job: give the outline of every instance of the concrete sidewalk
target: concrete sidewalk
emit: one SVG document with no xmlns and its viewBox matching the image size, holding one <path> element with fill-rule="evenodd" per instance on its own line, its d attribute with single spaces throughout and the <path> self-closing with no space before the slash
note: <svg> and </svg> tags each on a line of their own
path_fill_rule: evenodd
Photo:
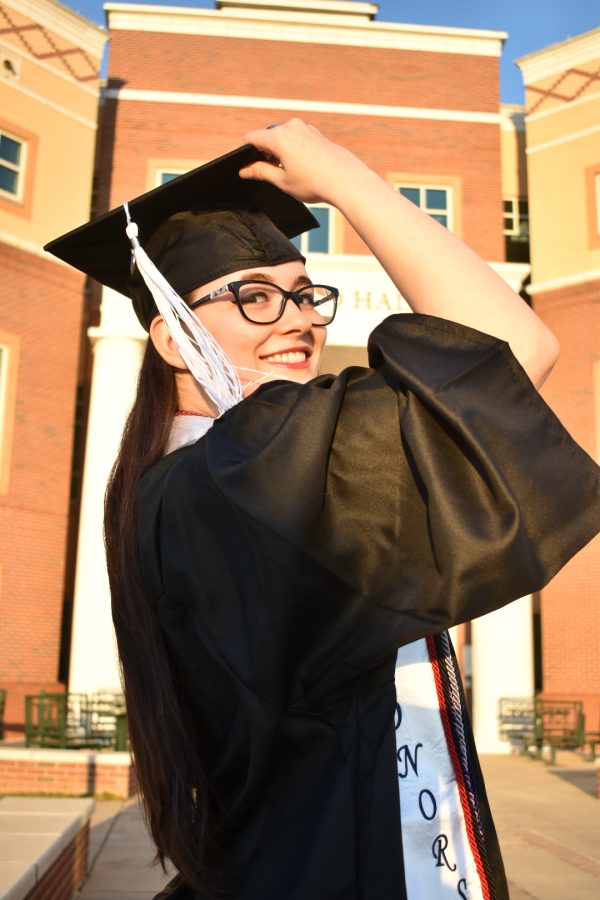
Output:
<svg viewBox="0 0 600 900">
<path fill-rule="evenodd" d="M 600 802 L 595 799 L 595 767 L 571 753 L 559 753 L 557 767 L 551 767 L 529 758 L 516 756 L 483 756 L 481 760 L 511 888 L 511 900 L 597 900 L 600 896 Z M 84 900 L 149 900 L 170 879 L 158 868 L 148 866 L 154 852 L 144 829 L 135 800 L 124 803 L 98 801 L 91 834 L 91 872 L 79 895 Z M 261 900 L 285 900 L 285 898 L 261 898 Z"/>
</svg>

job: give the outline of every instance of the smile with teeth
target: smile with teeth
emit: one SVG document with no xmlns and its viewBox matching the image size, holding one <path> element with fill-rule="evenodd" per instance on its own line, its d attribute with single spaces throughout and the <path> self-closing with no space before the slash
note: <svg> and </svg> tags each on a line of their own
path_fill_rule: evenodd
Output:
<svg viewBox="0 0 600 900">
<path fill-rule="evenodd" d="M 263 360 L 268 363 L 279 364 L 299 364 L 304 363 L 308 357 L 307 351 L 287 351 L 289 352 L 278 353 L 263 357 Z"/>
</svg>

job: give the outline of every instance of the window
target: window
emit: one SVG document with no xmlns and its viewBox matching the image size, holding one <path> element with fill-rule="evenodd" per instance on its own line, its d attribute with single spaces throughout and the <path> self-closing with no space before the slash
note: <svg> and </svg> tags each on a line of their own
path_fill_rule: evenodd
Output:
<svg viewBox="0 0 600 900">
<path fill-rule="evenodd" d="M 292 239 L 292 243 L 305 255 L 309 253 L 328 253 L 332 252 L 333 235 L 333 218 L 332 209 L 325 204 L 308 204 L 308 207 L 318 221 L 320 227 L 309 231 Z"/>
<path fill-rule="evenodd" d="M 157 186 L 163 185 L 171 181 L 188 170 L 167 170 L 159 169 L 156 174 L 157 176 Z"/>
<path fill-rule="evenodd" d="M 529 262 L 529 227 L 528 200 L 513 197 L 503 199 L 503 233 L 505 237 L 505 257 L 507 262 Z"/>
<path fill-rule="evenodd" d="M 600 161 L 594 164 L 585 168 L 584 172 L 585 176 L 585 198 L 588 238 L 588 248 L 596 250 L 600 248 Z"/>
<path fill-rule="evenodd" d="M 529 234 L 528 201 L 518 198 L 506 198 L 503 202 L 503 234 L 518 237 L 522 240 L 529 240 Z"/>
<path fill-rule="evenodd" d="M 27 143 L 0 129 L 0 193 L 17 200 L 22 200 L 26 152 Z"/>
<path fill-rule="evenodd" d="M 15 414 L 17 377 L 20 345 L 20 338 L 16 335 L 8 332 L 0 331 L 0 494 L 6 494 L 9 488 L 12 442 Z"/>
<path fill-rule="evenodd" d="M 430 185 L 404 184 L 401 183 L 394 185 L 401 194 L 450 230 L 453 230 L 452 188 L 446 186 Z"/>
</svg>

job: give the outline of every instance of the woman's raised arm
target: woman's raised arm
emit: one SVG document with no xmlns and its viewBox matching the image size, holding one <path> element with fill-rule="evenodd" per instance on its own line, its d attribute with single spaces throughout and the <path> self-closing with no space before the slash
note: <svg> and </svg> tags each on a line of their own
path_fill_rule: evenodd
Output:
<svg viewBox="0 0 600 900">
<path fill-rule="evenodd" d="M 535 385 L 539 387 L 550 372 L 558 356 L 558 344 L 553 334 L 503 279 L 459 239 L 401 195 L 348 150 L 328 140 L 314 127 L 295 119 L 280 126 L 249 132 L 245 139 L 273 157 L 273 162 L 256 162 L 241 171 L 240 176 L 268 181 L 304 202 L 326 202 L 338 208 L 359 234 L 414 311 L 453 320 L 505 340 Z"/>
</svg>

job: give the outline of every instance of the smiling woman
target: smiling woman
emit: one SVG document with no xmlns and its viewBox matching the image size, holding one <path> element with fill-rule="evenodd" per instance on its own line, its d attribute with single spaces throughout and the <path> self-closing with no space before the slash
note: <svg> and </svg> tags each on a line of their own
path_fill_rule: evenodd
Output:
<svg viewBox="0 0 600 900">
<path fill-rule="evenodd" d="M 130 297 L 149 336 L 135 401 L 107 491 L 105 529 L 113 608 L 138 782 L 159 860 L 171 859 L 180 873 L 160 897 L 184 900 L 424 900 L 508 898 L 507 886 L 447 629 L 542 587 L 597 530 L 598 469 L 562 428 L 535 390 L 556 360 L 557 342 L 529 308 L 471 251 L 342 148 L 298 120 L 247 135 L 250 144 L 129 203 L 128 214 L 118 209 L 52 243 L 51 251 Z M 370 369 L 353 367 L 336 376 L 319 373 L 320 356 L 338 296 L 334 287 L 312 283 L 292 237 L 316 224 L 301 202 L 326 202 L 343 212 L 416 312 L 385 320 L 369 338 Z"/>
</svg>

